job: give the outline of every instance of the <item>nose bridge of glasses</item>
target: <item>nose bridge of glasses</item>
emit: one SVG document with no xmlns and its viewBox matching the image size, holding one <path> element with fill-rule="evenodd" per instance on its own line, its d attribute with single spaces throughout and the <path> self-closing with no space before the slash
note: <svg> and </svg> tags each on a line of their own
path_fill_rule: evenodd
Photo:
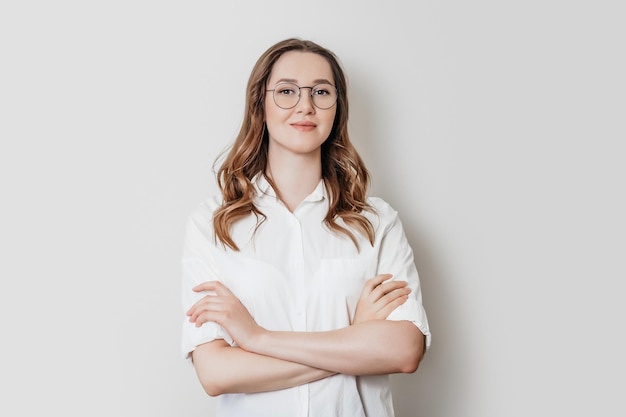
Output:
<svg viewBox="0 0 626 417">
<path fill-rule="evenodd" d="M 297 86 L 299 90 L 299 93 L 301 93 L 301 90 L 304 89 L 308 89 L 310 90 L 309 95 L 312 95 L 313 93 L 313 88 L 314 90 L 315 86 Z"/>
<path fill-rule="evenodd" d="M 298 101 L 295 105 L 300 105 L 303 103 L 302 95 L 303 96 L 302 90 L 305 89 L 309 89 L 309 94 L 304 94 L 305 98 L 306 101 L 304 103 L 308 104 L 310 106 L 314 106 L 314 96 L 313 94 L 315 86 L 296 86 L 298 89 Z"/>
<path fill-rule="evenodd" d="M 309 89 L 309 93 L 304 95 L 310 96 L 309 97 L 312 99 L 314 95 L 314 88 L 317 86 L 297 86 L 298 88 L 298 96 L 302 97 L 302 89 Z"/>
</svg>

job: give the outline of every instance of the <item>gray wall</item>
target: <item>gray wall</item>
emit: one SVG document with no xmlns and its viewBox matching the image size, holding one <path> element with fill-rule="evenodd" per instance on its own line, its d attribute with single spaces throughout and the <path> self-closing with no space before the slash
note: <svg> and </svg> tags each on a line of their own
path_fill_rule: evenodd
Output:
<svg viewBox="0 0 626 417">
<path fill-rule="evenodd" d="M 620 2 L 484 2 L 265 1 L 261 2 L 125 1 L 4 2 L 0 7 L 0 155 L 1 213 L 0 318 L 3 332 L 0 365 L 0 415 L 143 416 L 212 416 L 214 401 L 204 395 L 192 369 L 180 357 L 179 262 L 184 221 L 197 204 L 214 190 L 211 162 L 236 134 L 241 119 L 245 83 L 255 59 L 271 44 L 290 35 L 310 38 L 334 50 L 344 63 L 351 84 L 351 133 L 374 177 L 372 193 L 387 199 L 400 213 L 416 255 L 433 334 L 433 345 L 417 374 L 392 377 L 398 417 L 471 417 L 624 415 L 622 377 L 625 373 L 622 288 L 626 239 L 624 180 L 625 98 L 624 27 Z"/>
</svg>

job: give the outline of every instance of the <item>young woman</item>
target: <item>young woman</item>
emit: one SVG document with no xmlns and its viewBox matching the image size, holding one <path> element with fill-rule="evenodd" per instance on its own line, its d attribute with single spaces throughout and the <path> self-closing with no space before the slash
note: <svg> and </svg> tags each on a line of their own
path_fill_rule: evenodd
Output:
<svg viewBox="0 0 626 417">
<path fill-rule="evenodd" d="M 415 372 L 431 339 L 416 268 L 397 213 L 382 199 L 365 196 L 370 176 L 348 136 L 347 81 L 334 53 L 312 42 L 289 38 L 269 48 L 257 61 L 247 85 L 246 110 L 241 130 L 216 175 L 222 196 L 206 200 L 190 217 L 183 254 L 183 302 L 187 317 L 183 328 L 182 347 L 184 356 L 191 359 L 203 388 L 210 396 L 219 396 L 217 417 L 275 417 L 318 416 L 383 417 L 394 416 L 388 374 Z"/>
</svg>

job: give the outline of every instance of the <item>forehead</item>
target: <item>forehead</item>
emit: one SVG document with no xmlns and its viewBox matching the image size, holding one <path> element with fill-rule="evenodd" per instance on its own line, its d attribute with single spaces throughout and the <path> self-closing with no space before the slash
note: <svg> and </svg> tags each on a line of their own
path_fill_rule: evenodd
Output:
<svg viewBox="0 0 626 417">
<path fill-rule="evenodd" d="M 283 80 L 290 80 L 299 83 L 305 84 L 321 80 L 326 80 L 334 84 L 334 79 L 331 67 L 328 61 L 322 56 L 314 53 L 295 51 L 290 51 L 285 53 L 277 60 L 273 66 L 268 80 L 268 84 L 274 84 Z"/>
</svg>

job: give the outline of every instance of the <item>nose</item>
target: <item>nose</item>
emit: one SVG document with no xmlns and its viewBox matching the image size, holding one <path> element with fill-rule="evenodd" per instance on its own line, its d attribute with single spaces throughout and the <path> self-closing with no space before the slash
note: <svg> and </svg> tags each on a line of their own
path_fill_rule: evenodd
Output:
<svg viewBox="0 0 626 417">
<path fill-rule="evenodd" d="M 313 104 L 312 91 L 312 87 L 300 87 L 300 97 L 298 102 L 296 106 L 296 112 L 301 113 L 310 114 L 315 112 L 315 107 Z"/>
</svg>

